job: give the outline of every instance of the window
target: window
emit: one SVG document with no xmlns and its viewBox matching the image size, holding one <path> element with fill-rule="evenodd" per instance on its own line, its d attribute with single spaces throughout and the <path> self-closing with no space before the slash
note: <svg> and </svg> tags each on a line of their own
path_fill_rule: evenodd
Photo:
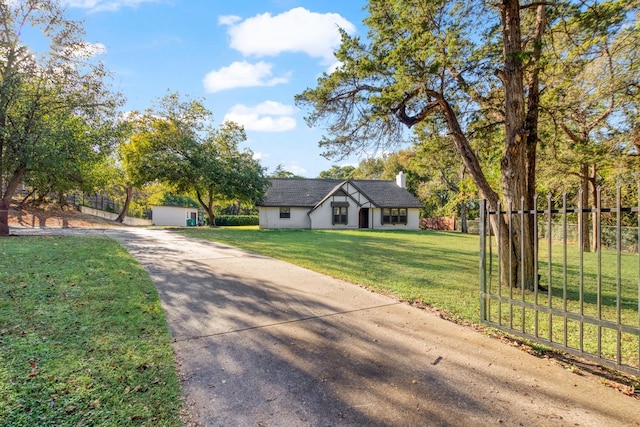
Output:
<svg viewBox="0 0 640 427">
<path fill-rule="evenodd" d="M 347 215 L 348 209 L 347 207 L 343 207 L 335 206 L 337 207 L 333 207 L 333 224 L 347 224 Z"/>
<path fill-rule="evenodd" d="M 288 219 L 291 217 L 290 208 L 288 207 L 281 207 L 280 210 L 280 218 L 283 219 Z"/>
<path fill-rule="evenodd" d="M 383 208 L 382 213 L 382 224 L 407 224 L 407 208 Z"/>
</svg>

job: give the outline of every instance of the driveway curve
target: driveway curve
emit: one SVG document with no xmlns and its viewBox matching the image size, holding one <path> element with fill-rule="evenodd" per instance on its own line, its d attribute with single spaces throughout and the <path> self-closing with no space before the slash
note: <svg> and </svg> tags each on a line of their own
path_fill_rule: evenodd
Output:
<svg viewBox="0 0 640 427">
<path fill-rule="evenodd" d="M 640 402 L 544 358 L 538 358 L 470 329 L 441 319 L 436 315 L 353 285 L 280 261 L 221 244 L 192 239 L 161 229 L 123 228 L 103 231 L 122 243 L 148 271 L 159 292 L 171 332 L 192 424 L 206 426 L 629 426 L 640 426 Z"/>
</svg>

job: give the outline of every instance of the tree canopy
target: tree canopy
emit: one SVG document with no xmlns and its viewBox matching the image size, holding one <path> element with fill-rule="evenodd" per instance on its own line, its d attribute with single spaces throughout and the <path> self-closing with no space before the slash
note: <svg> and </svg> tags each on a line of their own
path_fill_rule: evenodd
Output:
<svg viewBox="0 0 640 427">
<path fill-rule="evenodd" d="M 211 113 L 197 100 L 182 100 L 178 94 L 170 93 L 161 100 L 156 107 L 132 120 L 133 133 L 129 141 L 122 149 L 123 159 L 135 186 L 139 186 L 156 180 L 171 186 L 181 193 L 193 194 L 208 215 L 211 225 L 215 225 L 214 206 L 222 202 L 255 202 L 261 199 L 268 183 L 264 170 L 249 149 L 241 150 L 238 145 L 246 139 L 243 128 L 232 122 L 225 122 L 218 129 L 211 127 Z"/>
<path fill-rule="evenodd" d="M 283 165 L 279 164 L 274 171 L 270 174 L 270 178 L 303 178 L 303 177 L 285 169 Z"/>
<path fill-rule="evenodd" d="M 8 235 L 8 208 L 18 185 L 23 182 L 37 182 L 55 191 L 64 191 L 72 181 L 80 186 L 92 172 L 98 159 L 109 151 L 118 138 L 117 107 L 121 102 L 119 95 L 111 91 L 107 83 L 109 75 L 102 64 L 92 59 L 92 47 L 82 39 L 84 34 L 80 23 L 66 19 L 58 1 L 49 0 L 26 0 L 0 3 L 0 192 L 0 235 Z M 46 51 L 38 52 L 32 50 L 20 39 L 27 25 L 39 29 L 49 43 Z"/>
<path fill-rule="evenodd" d="M 310 126 L 325 126 L 328 135 L 319 142 L 329 158 L 340 157 L 359 151 L 390 150 L 397 144 L 407 129 L 428 129 L 436 135 L 445 135 L 482 197 L 496 210 L 500 202 L 505 206 L 532 208 L 536 189 L 536 173 L 543 91 L 549 90 L 542 79 L 555 67 L 569 64 L 566 53 L 559 56 L 564 62 L 551 61 L 553 38 L 570 20 L 576 20 L 593 34 L 610 34 L 638 27 L 634 24 L 620 25 L 619 20 L 604 19 L 611 10 L 622 10 L 623 20 L 635 21 L 638 5 L 616 0 L 599 1 L 522 2 L 518 0 L 502 0 L 497 2 L 434 0 L 370 0 L 367 7 L 369 15 L 364 22 L 369 29 L 366 39 L 342 33 L 342 45 L 335 54 L 341 65 L 335 72 L 319 77 L 316 87 L 307 89 L 296 97 L 297 104 L 309 111 L 306 118 Z M 503 279 L 532 288 L 535 275 L 533 263 L 533 223 L 526 220 L 523 227 L 513 221 L 514 239 L 509 239 L 505 232 L 499 235 L 499 244 L 504 254 L 511 252 L 516 262 L 502 269 Z M 483 163 L 475 146 L 478 135 L 491 135 L 488 139 L 499 152 L 499 180 L 493 179 L 495 164 Z M 509 216 L 492 217 L 494 230 L 508 230 Z M 572 74 L 556 75 L 569 85 Z M 596 58 L 586 56 L 582 61 L 591 62 Z M 596 20 L 601 9 L 605 16 Z"/>
</svg>

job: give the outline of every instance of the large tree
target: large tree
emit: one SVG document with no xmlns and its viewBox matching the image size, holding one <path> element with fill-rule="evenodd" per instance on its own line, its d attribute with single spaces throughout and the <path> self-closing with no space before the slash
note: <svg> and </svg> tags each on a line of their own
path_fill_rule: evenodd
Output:
<svg viewBox="0 0 640 427">
<path fill-rule="evenodd" d="M 545 90 L 541 100 L 545 117 L 549 117 L 549 140 L 542 154 L 546 161 L 546 170 L 551 169 L 552 179 L 558 181 L 558 175 L 576 177 L 579 184 L 582 207 L 595 207 L 597 192 L 597 178 L 615 165 L 615 158 L 620 156 L 620 145 L 611 135 L 607 128 L 618 128 L 626 111 L 629 107 L 626 94 L 639 82 L 638 67 L 634 65 L 640 30 L 636 24 L 637 17 L 632 13 L 638 2 L 611 0 L 592 4 L 587 7 L 566 8 L 550 31 L 547 58 L 549 65 L 543 72 Z M 589 228 L 589 213 L 583 213 L 583 248 L 588 251 L 591 246 Z M 597 243 L 595 237 L 596 228 L 593 227 L 593 246 Z"/>
<path fill-rule="evenodd" d="M 185 190 L 192 189 L 198 201 L 206 211 L 209 218 L 209 224 L 215 227 L 215 214 L 214 208 L 225 202 L 253 205 L 262 198 L 269 181 L 265 174 L 265 170 L 254 157 L 252 151 L 248 149 L 240 150 L 238 145 L 246 139 L 244 128 L 232 122 L 224 122 L 221 127 L 210 132 L 195 152 L 191 160 L 190 172 L 180 187 Z"/>
<path fill-rule="evenodd" d="M 225 202 L 254 203 L 262 197 L 268 183 L 264 170 L 249 149 L 240 150 L 239 144 L 246 139 L 244 129 L 235 123 L 225 122 L 218 129 L 211 127 L 211 113 L 197 100 L 182 100 L 178 94 L 170 93 L 161 100 L 158 105 L 133 121 L 133 133 L 129 141 L 121 150 L 132 184 L 138 186 L 155 181 L 162 182 L 174 188 L 179 192 L 193 194 L 208 215 L 210 225 L 215 225 L 215 206 Z"/>
<path fill-rule="evenodd" d="M 8 210 L 18 185 L 28 179 L 38 179 L 34 174 L 46 175 L 47 171 L 58 172 L 58 179 L 76 179 L 80 173 L 70 176 L 63 166 L 67 163 L 89 159 L 92 155 L 105 149 L 112 141 L 109 137 L 110 129 L 115 128 L 115 109 L 120 101 L 119 97 L 110 91 L 106 83 L 107 74 L 101 63 L 92 60 L 95 48 L 84 41 L 81 23 L 66 19 L 58 1 L 51 0 L 0 1 L 0 192 L 0 235 L 9 235 Z M 48 44 L 44 51 L 32 51 L 21 38 L 29 26 L 40 30 Z M 65 187 L 58 181 L 57 186 Z"/>
<path fill-rule="evenodd" d="M 500 200 L 506 206 L 532 208 L 535 191 L 535 170 L 539 105 L 539 79 L 542 38 L 546 24 L 547 3 L 528 3 L 523 6 L 519 0 L 503 0 L 491 3 L 478 0 L 465 2 L 440 0 L 369 0 L 369 15 L 364 22 L 369 29 L 367 41 L 343 33 L 342 45 L 335 55 L 342 64 L 334 73 L 320 77 L 316 88 L 308 89 L 295 98 L 299 106 L 312 108 L 307 120 L 310 125 L 328 124 L 328 135 L 320 143 L 330 156 L 342 156 L 374 145 L 378 148 L 391 146 L 401 138 L 405 127 L 409 128 L 438 115 L 453 146 L 483 198 L 487 199 L 492 210 L 498 209 Z M 501 269 L 503 282 L 533 288 L 536 275 L 532 256 L 534 245 L 533 224 L 528 222 L 522 227 L 508 216 L 492 216 L 494 229 L 502 222 L 501 230 L 507 230 L 509 221 L 514 234 L 512 239 L 504 232 L 499 235 L 499 246 L 504 260 L 514 260 Z M 503 152 L 501 160 L 501 189 L 492 188 L 472 146 L 468 126 L 479 116 L 486 117 L 489 121 L 503 126 Z"/>
</svg>

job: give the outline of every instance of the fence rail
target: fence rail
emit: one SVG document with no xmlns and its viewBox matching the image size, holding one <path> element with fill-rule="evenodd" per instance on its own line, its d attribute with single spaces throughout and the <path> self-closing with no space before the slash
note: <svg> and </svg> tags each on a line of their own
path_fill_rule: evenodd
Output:
<svg viewBox="0 0 640 427">
<path fill-rule="evenodd" d="M 640 252 L 638 248 L 640 240 L 640 196 L 636 206 L 622 206 L 621 187 L 617 187 L 615 207 L 603 207 L 599 188 L 595 208 L 584 208 L 580 205 L 569 207 L 565 193 L 560 210 L 554 207 L 550 195 L 545 209 L 530 209 L 507 207 L 490 210 L 486 201 L 481 202 L 480 221 L 480 290 L 481 318 L 484 323 L 496 328 L 559 350 L 573 353 L 601 364 L 636 375 L 640 374 Z M 504 268 L 511 270 L 515 258 L 510 254 L 500 253 L 495 234 L 507 233 L 510 242 L 523 241 L 520 231 L 526 227 L 525 217 L 531 220 L 535 239 L 532 253 L 523 253 L 522 257 L 532 257 L 535 272 L 533 290 L 526 290 L 523 283 L 504 283 L 501 273 Z M 610 214 L 616 225 L 609 227 L 603 226 L 602 213 Z M 587 229 L 592 236 L 594 251 L 584 241 Z M 503 218 L 507 227 L 493 229 L 489 224 L 496 223 Z M 571 242 L 569 231 L 573 224 L 576 229 L 577 242 Z M 603 243 L 603 234 L 609 234 L 607 245 Z M 622 227 L 623 223 L 634 223 L 634 227 Z"/>
<path fill-rule="evenodd" d="M 68 202 L 75 206 L 83 206 L 108 212 L 117 213 L 121 212 L 122 208 L 120 202 L 112 198 L 99 193 L 90 194 L 80 193 L 75 193 L 67 196 L 66 198 Z M 131 211 L 129 212 L 127 216 L 144 219 L 151 219 L 151 210 L 148 209 L 138 213 Z"/>
</svg>

